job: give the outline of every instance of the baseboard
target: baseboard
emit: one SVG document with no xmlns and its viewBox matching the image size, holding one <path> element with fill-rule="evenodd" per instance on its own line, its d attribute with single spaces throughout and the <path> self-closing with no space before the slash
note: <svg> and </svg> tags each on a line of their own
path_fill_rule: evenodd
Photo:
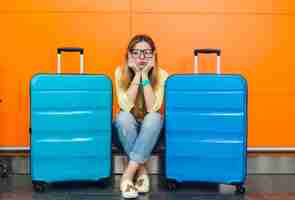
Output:
<svg viewBox="0 0 295 200">
<path fill-rule="evenodd" d="M 247 169 L 248 174 L 295 174 L 295 155 L 278 155 L 260 154 L 253 156 L 248 156 Z M 30 159 L 29 154 L 11 154 L 9 155 L 1 155 L 0 159 L 0 163 L 5 162 L 9 168 L 9 172 L 12 174 L 30 174 Z M 159 155 L 155 155 L 151 157 L 148 163 L 148 169 L 151 174 L 163 174 L 163 168 L 161 159 Z M 120 155 L 114 155 L 112 163 L 113 167 L 113 174 L 122 174 L 124 167 L 124 160 L 126 160 L 126 156 Z"/>
</svg>

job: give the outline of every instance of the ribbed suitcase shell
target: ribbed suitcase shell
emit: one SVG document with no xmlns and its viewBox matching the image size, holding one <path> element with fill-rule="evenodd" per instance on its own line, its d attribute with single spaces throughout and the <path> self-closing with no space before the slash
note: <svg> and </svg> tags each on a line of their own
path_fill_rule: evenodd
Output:
<svg viewBox="0 0 295 200">
<path fill-rule="evenodd" d="M 33 181 L 42 181 L 46 182 L 67 181 L 79 180 L 96 181 L 110 176 L 111 172 L 111 133 L 112 111 L 112 81 L 104 75 L 89 75 L 63 74 L 59 75 L 53 74 L 40 74 L 33 77 L 30 83 L 31 110 L 31 172 Z"/>
<path fill-rule="evenodd" d="M 166 145 L 165 160 L 165 172 L 166 178 L 176 180 L 180 182 L 188 181 L 209 182 L 229 184 L 239 184 L 245 181 L 246 176 L 247 126 L 247 82 L 242 76 L 238 75 L 195 74 L 171 75 L 166 82 L 165 97 L 165 141 Z"/>
</svg>

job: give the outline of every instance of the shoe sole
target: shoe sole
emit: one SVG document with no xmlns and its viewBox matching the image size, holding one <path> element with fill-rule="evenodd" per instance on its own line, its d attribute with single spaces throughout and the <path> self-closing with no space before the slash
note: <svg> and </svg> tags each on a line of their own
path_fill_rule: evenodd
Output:
<svg viewBox="0 0 295 200">
<path fill-rule="evenodd" d="M 126 194 L 122 193 L 122 197 L 125 199 L 136 199 L 138 196 L 138 194 L 134 195 L 136 194 L 130 195 L 132 194 Z"/>
</svg>

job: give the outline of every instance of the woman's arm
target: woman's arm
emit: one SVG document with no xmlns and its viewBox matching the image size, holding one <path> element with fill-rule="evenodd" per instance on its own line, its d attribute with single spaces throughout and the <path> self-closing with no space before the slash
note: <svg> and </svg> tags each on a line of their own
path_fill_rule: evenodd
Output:
<svg viewBox="0 0 295 200">
<path fill-rule="evenodd" d="M 144 88 L 143 87 L 144 94 L 145 104 L 147 112 L 151 112 L 154 104 L 155 98 L 154 92 L 152 88 L 150 83 L 148 84 L 143 86 Z M 148 78 L 148 74 L 144 72 L 142 72 L 142 79 L 143 81 L 148 80 L 149 80 Z"/>
<path fill-rule="evenodd" d="M 140 72 L 136 72 L 134 77 L 127 91 L 127 94 L 129 98 L 132 102 L 134 102 L 137 96 L 138 90 L 140 84 L 141 76 L 141 72 L 139 71 Z"/>
</svg>

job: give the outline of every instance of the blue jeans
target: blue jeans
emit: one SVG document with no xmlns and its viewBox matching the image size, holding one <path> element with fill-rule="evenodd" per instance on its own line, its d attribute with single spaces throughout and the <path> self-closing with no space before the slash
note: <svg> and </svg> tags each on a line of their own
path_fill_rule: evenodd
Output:
<svg viewBox="0 0 295 200">
<path fill-rule="evenodd" d="M 114 124 L 117 131 L 116 131 L 121 144 L 122 145 L 130 160 L 142 164 L 149 159 L 151 153 L 159 137 L 162 128 L 163 122 L 161 118 L 161 114 L 157 112 L 153 112 L 146 114 L 142 122 L 136 120 L 132 114 L 128 112 L 121 111 L 118 114 Z"/>
</svg>

